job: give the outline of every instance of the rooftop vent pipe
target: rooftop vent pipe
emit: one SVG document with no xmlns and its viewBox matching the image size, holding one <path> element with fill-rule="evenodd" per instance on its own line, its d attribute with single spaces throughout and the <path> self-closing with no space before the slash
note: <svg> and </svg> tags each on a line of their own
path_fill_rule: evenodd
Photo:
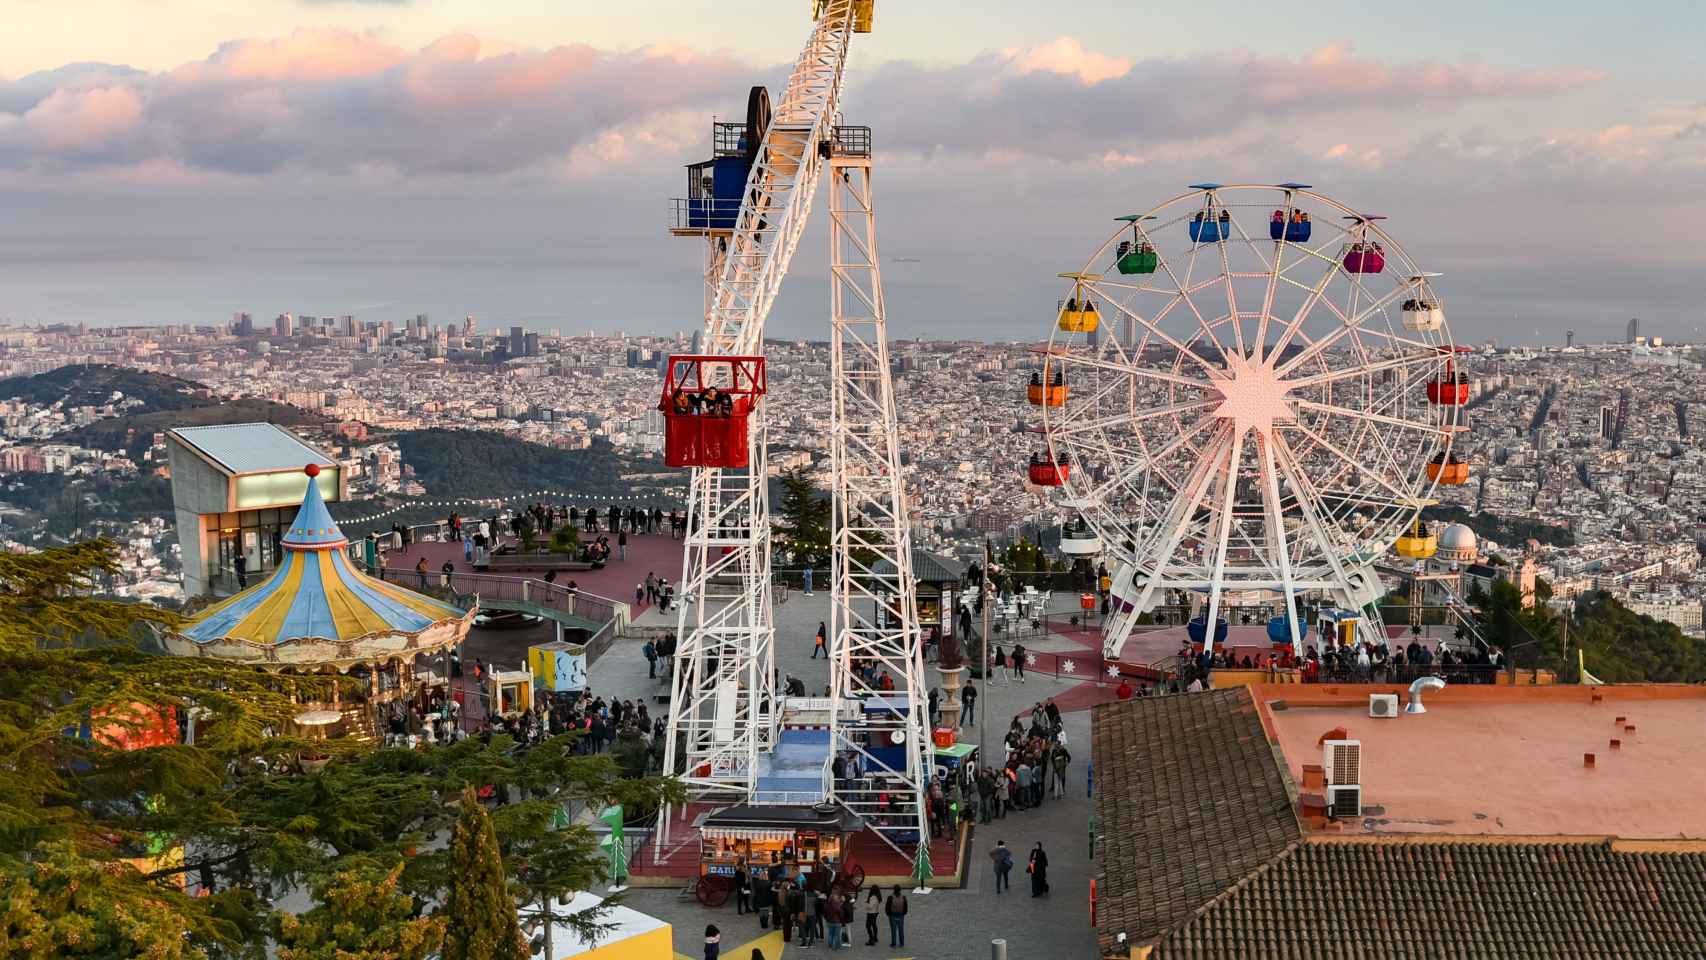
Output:
<svg viewBox="0 0 1706 960">
<path fill-rule="evenodd" d="M 1405 708 L 1405 713 L 1420 714 L 1427 712 L 1422 700 L 1422 694 L 1424 690 L 1445 688 L 1447 684 L 1442 678 L 1435 676 L 1424 676 L 1415 680 L 1409 687 L 1409 700 Z"/>
</svg>

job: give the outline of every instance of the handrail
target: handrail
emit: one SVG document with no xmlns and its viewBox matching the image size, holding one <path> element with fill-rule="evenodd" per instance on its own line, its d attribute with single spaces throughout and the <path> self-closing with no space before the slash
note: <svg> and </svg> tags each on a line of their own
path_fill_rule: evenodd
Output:
<svg viewBox="0 0 1706 960">
<path fill-rule="evenodd" d="M 419 587 L 419 580 L 423 577 L 428 587 L 448 580 L 448 587 L 457 593 L 476 594 L 490 600 L 526 602 L 601 624 L 617 623 L 619 609 L 626 609 L 625 603 L 582 590 L 571 590 L 561 585 L 534 578 L 457 571 L 448 574 L 430 570 L 423 573 L 410 568 L 387 566 L 378 571 L 380 578 L 404 586 Z"/>
</svg>

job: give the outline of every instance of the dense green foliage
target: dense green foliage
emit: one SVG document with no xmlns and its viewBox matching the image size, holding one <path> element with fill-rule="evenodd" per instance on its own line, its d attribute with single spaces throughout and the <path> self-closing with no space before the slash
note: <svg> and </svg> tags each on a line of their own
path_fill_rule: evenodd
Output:
<svg viewBox="0 0 1706 960">
<path fill-rule="evenodd" d="M 674 782 L 624 777 L 613 757 L 578 755 L 572 735 L 560 735 L 523 750 L 503 735 L 421 750 L 381 749 L 350 741 L 332 741 L 330 764 L 317 773 L 299 773 L 294 760 L 304 743 L 281 734 L 303 703 L 331 698 L 331 678 L 274 675 L 209 659 L 155 656 L 136 647 L 145 620 L 170 621 L 165 611 L 84 596 L 91 579 L 116 562 L 109 544 L 93 543 L 28 555 L 0 554 L 0 804 L 0 959 L 74 956 L 210 960 L 263 955 L 271 929 L 308 957 L 333 956 L 328 939 L 369 944 L 351 955 L 415 957 L 431 931 L 406 927 L 392 895 L 420 904 L 445 902 L 457 877 L 450 851 L 432 844 L 450 835 L 458 816 L 454 799 L 464 788 L 491 785 L 526 798 L 497 808 L 487 829 L 506 853 L 507 883 L 515 895 L 558 896 L 593 885 L 606 862 L 582 827 L 551 828 L 565 806 L 621 803 L 643 809 L 683 796 Z M 195 742 L 122 750 L 116 736 L 172 724 L 194 709 Z M 304 888 L 321 891 L 323 911 L 292 925 L 270 913 L 268 892 Z M 213 895 L 188 897 L 177 886 L 187 875 Z M 357 909 L 360 884 L 371 885 L 374 910 Z"/>
<path fill-rule="evenodd" d="M 520 931 L 515 906 L 507 888 L 504 869 L 493 826 L 484 808 L 479 804 L 471 787 L 464 791 L 451 845 L 451 880 L 445 911 L 448 928 L 442 960 L 527 960 L 530 952 Z"/>
<path fill-rule="evenodd" d="M 110 364 L 70 365 L 37 375 L 0 379 L 0 399 L 18 399 L 36 405 L 60 404 L 66 408 L 105 405 L 115 392 L 140 400 L 145 411 L 165 411 L 206 405 L 209 401 L 196 393 L 207 389 L 201 384 L 171 376 Z"/>
<path fill-rule="evenodd" d="M 1573 534 L 1566 528 L 1524 518 L 1503 518 L 1487 512 L 1472 513 L 1456 505 L 1435 505 L 1422 510 L 1422 519 L 1431 523 L 1464 523 L 1480 537 L 1502 544 L 1520 544 L 1532 539 L 1549 546 L 1573 546 L 1575 542 Z"/>
<path fill-rule="evenodd" d="M 42 474 L 19 474 L 8 477 L 0 498 L 27 513 L 15 526 L 22 532 L 41 533 L 57 542 L 84 537 L 93 525 L 101 521 L 124 523 L 152 516 L 170 516 L 172 511 L 170 481 L 150 474 L 132 479 L 119 479 L 106 476 L 82 477 Z M 20 533 L 20 538 L 29 543 L 28 537 Z"/>
<path fill-rule="evenodd" d="M 798 469 L 781 474 L 782 489 L 778 510 L 778 519 L 773 520 L 773 532 L 790 565 L 800 567 L 818 567 L 828 564 L 830 556 L 829 542 L 832 517 L 832 505 L 830 499 L 820 491 L 804 469 Z"/>
<path fill-rule="evenodd" d="M 1566 634 L 1563 617 L 1545 606 L 1553 591 L 1545 581 L 1536 582 L 1537 606 L 1523 610 L 1519 590 L 1509 582 L 1495 581 L 1489 594 L 1473 590 L 1467 600 L 1481 612 L 1481 627 L 1488 642 L 1507 650 L 1519 667 L 1540 666 L 1558 671 L 1564 677 L 1575 679 L 1577 649 L 1583 653 L 1587 671 L 1605 682 L 1706 682 L 1706 648 L 1670 623 L 1634 613 L 1606 593 L 1594 593 L 1578 598 L 1571 611 Z"/>
<path fill-rule="evenodd" d="M 427 960 L 443 944 L 445 918 L 416 916 L 413 899 L 396 891 L 402 868 L 400 864 L 381 876 L 375 871 L 339 873 L 313 887 L 312 894 L 317 905 L 301 915 L 280 914 L 274 934 L 279 946 L 277 960 L 347 960 L 358 957 L 367 960 Z"/>
<path fill-rule="evenodd" d="M 536 490 L 566 490 L 591 497 L 632 493 L 631 486 L 620 479 L 622 462 L 609 443 L 599 440 L 586 450 L 565 450 L 522 441 L 490 431 L 432 429 L 400 432 L 394 436 L 405 462 L 413 467 L 416 478 L 433 497 L 482 497 Z"/>
<path fill-rule="evenodd" d="M 96 449 L 122 452 L 134 459 L 139 459 L 152 444 L 154 435 L 174 428 L 257 422 L 270 422 L 292 427 L 324 425 L 327 421 L 323 416 L 288 405 L 252 397 L 221 401 L 205 401 L 199 406 L 133 414 L 102 420 L 69 432 L 59 439 Z"/>
</svg>

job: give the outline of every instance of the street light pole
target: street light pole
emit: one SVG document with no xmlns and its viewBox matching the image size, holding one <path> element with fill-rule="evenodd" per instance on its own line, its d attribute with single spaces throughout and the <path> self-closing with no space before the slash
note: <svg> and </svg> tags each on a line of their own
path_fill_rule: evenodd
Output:
<svg viewBox="0 0 1706 960">
<path fill-rule="evenodd" d="M 989 595 L 991 583 L 989 569 L 991 558 L 990 542 L 986 536 L 984 548 L 984 561 L 982 569 L 982 583 L 980 587 L 980 600 L 982 607 L 982 645 L 980 674 L 985 681 L 984 695 L 978 698 L 978 735 L 979 757 L 984 764 L 988 766 L 988 756 L 985 751 L 985 736 L 987 712 L 987 701 L 991 684 L 989 646 L 991 600 Z"/>
</svg>

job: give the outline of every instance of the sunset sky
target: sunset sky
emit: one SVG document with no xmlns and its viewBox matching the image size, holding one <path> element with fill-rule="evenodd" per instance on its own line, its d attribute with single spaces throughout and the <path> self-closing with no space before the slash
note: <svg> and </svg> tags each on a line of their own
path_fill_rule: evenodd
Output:
<svg viewBox="0 0 1706 960">
<path fill-rule="evenodd" d="M 682 193 L 682 165 L 704 157 L 710 117 L 741 114 L 748 85 L 780 86 L 809 29 L 806 2 L 369 0 L 13 0 L 0 42 L 0 320 L 111 323 L 219 322 L 236 310 L 454 319 L 570 330 L 677 331 L 698 322 L 697 246 L 665 235 L 669 198 Z M 885 256 L 911 258 L 886 269 L 895 335 L 1033 337 L 1045 332 L 1060 270 L 1076 268 L 1113 230 L 1111 219 L 1179 193 L 1186 183 L 1302 180 L 1361 209 L 1389 214 L 1389 227 L 1441 280 L 1459 338 L 1553 342 L 1614 337 L 1632 315 L 1650 332 L 1700 340 L 1706 312 L 1696 291 L 1706 253 L 1690 236 L 1706 209 L 1706 16 L 1689 3 L 1549 4 L 1543 16 L 1483 3 L 1253 5 L 993 2 L 877 2 L 877 32 L 856 38 L 845 119 L 876 128 L 879 219 Z M 822 336 L 826 298 L 820 217 L 769 326 L 777 335 Z"/>
</svg>

